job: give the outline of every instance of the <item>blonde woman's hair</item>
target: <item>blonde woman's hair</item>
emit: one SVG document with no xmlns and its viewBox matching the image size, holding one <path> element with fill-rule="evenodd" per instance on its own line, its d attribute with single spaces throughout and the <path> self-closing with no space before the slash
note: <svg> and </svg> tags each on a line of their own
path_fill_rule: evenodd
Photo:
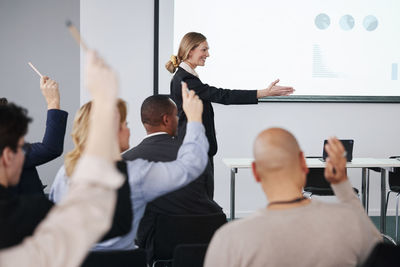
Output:
<svg viewBox="0 0 400 267">
<path fill-rule="evenodd" d="M 170 60 L 166 63 L 165 67 L 170 73 L 174 73 L 178 67 L 180 63 L 188 58 L 190 51 L 191 51 L 197 47 L 203 42 L 206 41 L 206 37 L 203 34 L 195 32 L 190 32 L 186 34 L 185 34 L 180 43 L 178 54 L 177 56 L 173 55 L 171 56 Z"/>
<path fill-rule="evenodd" d="M 89 127 L 90 115 L 92 107 L 92 100 L 83 105 L 78 111 L 75 116 L 71 135 L 75 146 L 72 151 L 68 152 L 65 157 L 65 162 L 64 160 L 66 174 L 69 178 L 71 176 L 79 159 L 83 152 L 88 136 L 89 131 Z M 118 99 L 117 106 L 120 116 L 120 123 L 126 122 L 127 112 L 127 107 L 126 102 L 121 99 Z"/>
</svg>

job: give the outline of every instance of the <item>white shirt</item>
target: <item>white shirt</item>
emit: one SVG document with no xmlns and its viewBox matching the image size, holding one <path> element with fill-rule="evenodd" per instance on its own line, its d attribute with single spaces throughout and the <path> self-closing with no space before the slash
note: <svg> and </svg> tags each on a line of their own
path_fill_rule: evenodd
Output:
<svg viewBox="0 0 400 267">
<path fill-rule="evenodd" d="M 169 133 L 165 132 L 155 132 L 150 134 L 149 134 L 143 138 L 143 140 L 150 137 L 158 135 L 167 134 Z"/>
<path fill-rule="evenodd" d="M 199 78 L 199 76 L 195 70 L 190 67 L 187 63 L 183 62 L 181 62 L 179 66 L 185 70 L 186 71 L 195 76 Z"/>
</svg>

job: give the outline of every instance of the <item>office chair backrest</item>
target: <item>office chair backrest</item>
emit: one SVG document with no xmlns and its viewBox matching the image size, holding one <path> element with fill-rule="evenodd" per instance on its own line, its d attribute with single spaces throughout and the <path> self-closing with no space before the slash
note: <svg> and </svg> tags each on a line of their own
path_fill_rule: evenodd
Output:
<svg viewBox="0 0 400 267">
<path fill-rule="evenodd" d="M 195 267 L 203 267 L 204 260 L 205 256 L 208 246 L 208 244 L 187 244 L 183 245 L 179 245 L 175 248 L 173 256 L 173 262 L 172 267 L 188 267 L 186 266 Z"/>
<path fill-rule="evenodd" d="M 393 267 L 398 266 L 400 265 L 400 261 L 398 255 L 400 255 L 400 247 L 385 243 L 378 243 L 375 247 L 370 254 L 370 255 L 366 261 L 362 266 L 365 267 L 382 267 L 380 266 L 389 267 Z"/>
<path fill-rule="evenodd" d="M 326 181 L 324 174 L 324 169 L 322 168 L 311 168 L 310 167 L 309 172 L 307 175 L 305 188 L 311 188 L 309 187 L 316 188 L 322 188 L 331 189 L 331 188 L 330 184 Z"/>
<path fill-rule="evenodd" d="M 390 189 L 393 191 L 399 192 L 400 190 L 400 168 L 393 168 L 393 172 L 389 172 L 388 182 L 389 184 Z M 399 156 L 393 156 L 389 158 L 399 158 Z"/>
<path fill-rule="evenodd" d="M 154 260 L 167 260 L 172 259 L 175 247 L 180 244 L 204 244 L 209 243 L 215 231 L 222 225 L 227 222 L 225 214 L 221 213 L 205 215 L 157 215 L 154 237 Z"/>
<path fill-rule="evenodd" d="M 146 252 L 141 249 L 134 249 L 136 250 L 120 251 L 115 251 L 95 252 L 91 252 L 85 260 L 81 267 L 108 267 L 112 266 L 125 267 L 133 267 L 131 266 L 140 267 L 147 267 L 146 256 Z"/>
</svg>

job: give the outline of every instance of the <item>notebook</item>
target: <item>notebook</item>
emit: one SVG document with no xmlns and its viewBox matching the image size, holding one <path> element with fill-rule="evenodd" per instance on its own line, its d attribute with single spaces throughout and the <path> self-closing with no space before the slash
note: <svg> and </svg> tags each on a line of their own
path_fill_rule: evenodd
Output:
<svg viewBox="0 0 400 267">
<path fill-rule="evenodd" d="M 347 153 L 346 152 L 346 156 L 347 162 L 351 162 L 353 157 L 353 150 L 354 140 L 352 139 L 343 139 L 345 140 L 340 140 L 342 143 Z M 323 156 L 321 160 L 324 161 L 325 161 L 328 156 L 326 151 L 325 150 L 325 145 L 327 142 L 327 140 L 324 140 L 323 152 Z"/>
</svg>

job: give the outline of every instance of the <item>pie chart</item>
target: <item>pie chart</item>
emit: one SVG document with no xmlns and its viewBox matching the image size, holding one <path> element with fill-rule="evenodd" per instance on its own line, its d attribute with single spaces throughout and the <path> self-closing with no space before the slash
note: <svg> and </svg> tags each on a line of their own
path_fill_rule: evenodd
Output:
<svg viewBox="0 0 400 267">
<path fill-rule="evenodd" d="M 315 17 L 315 21 L 314 21 L 317 28 L 321 30 L 324 30 L 328 28 L 330 24 L 330 17 L 327 15 L 323 13 L 321 13 Z"/>
<path fill-rule="evenodd" d="M 369 15 L 364 18 L 363 23 L 364 28 L 368 31 L 373 31 L 377 28 L 378 24 L 378 21 L 376 17 L 372 15 Z"/>
<path fill-rule="evenodd" d="M 354 27 L 355 23 L 354 18 L 350 15 L 345 15 L 343 16 L 342 16 L 339 22 L 340 26 L 343 30 L 348 31 L 352 29 Z"/>
</svg>

